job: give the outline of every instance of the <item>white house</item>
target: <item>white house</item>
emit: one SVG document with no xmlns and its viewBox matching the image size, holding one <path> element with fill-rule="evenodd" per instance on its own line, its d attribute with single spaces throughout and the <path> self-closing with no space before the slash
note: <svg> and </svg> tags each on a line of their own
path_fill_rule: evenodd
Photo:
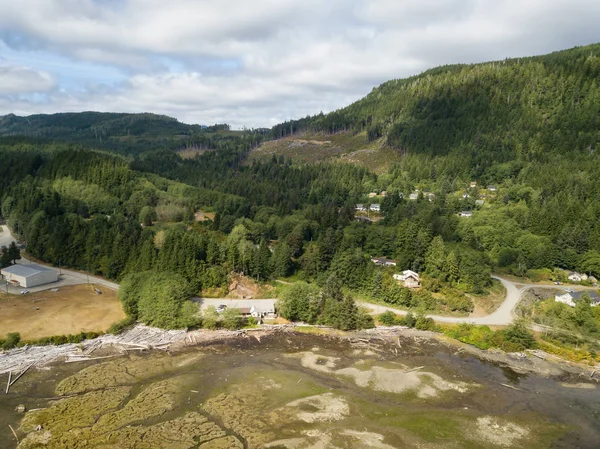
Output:
<svg viewBox="0 0 600 449">
<path fill-rule="evenodd" d="M 409 200 L 416 200 L 418 199 L 419 191 L 416 191 L 412 192 L 409 196 Z"/>
<path fill-rule="evenodd" d="M 419 274 L 411 270 L 405 270 L 401 273 L 399 273 L 392 275 L 395 280 L 403 282 L 405 287 L 410 288 L 416 288 L 420 287 L 420 279 Z"/>
<path fill-rule="evenodd" d="M 476 181 L 472 181 L 471 183 L 470 181 L 470 188 L 475 188 L 477 186 L 477 182 Z"/>
<path fill-rule="evenodd" d="M 366 209 L 364 205 L 362 204 L 356 204 L 355 209 L 357 211 L 364 211 L 362 212 L 366 211 Z"/>
<path fill-rule="evenodd" d="M 496 192 L 497 191 L 497 187 L 494 185 L 489 185 L 487 188 L 488 190 L 492 192 Z"/>
<path fill-rule="evenodd" d="M 372 192 L 368 194 L 369 199 L 370 198 L 373 198 L 377 196 L 377 193 L 376 192 Z"/>
<path fill-rule="evenodd" d="M 596 306 L 600 305 L 600 297 L 596 292 L 592 291 L 584 291 L 574 292 L 570 291 L 572 292 L 567 292 L 561 295 L 555 295 L 555 302 L 561 302 L 570 306 L 573 307 L 575 306 L 575 301 L 579 300 L 585 294 L 589 295 L 591 301 L 591 305 L 595 307 Z"/>
<path fill-rule="evenodd" d="M 460 217 L 470 217 L 474 214 L 473 213 L 472 211 L 462 211 L 458 213 L 459 218 Z"/>
<path fill-rule="evenodd" d="M 0 273 L 7 282 L 20 285 L 21 287 L 28 288 L 46 284 L 58 281 L 58 274 L 55 270 L 45 267 L 33 264 L 27 265 L 21 265 L 19 264 L 10 266 L 1 270 Z"/>
<path fill-rule="evenodd" d="M 570 274 L 569 272 L 568 278 L 570 281 L 577 282 L 581 282 L 583 279 L 582 275 L 580 273 L 576 272 L 571 272 Z M 587 279 L 587 276 L 586 277 Z"/>
<path fill-rule="evenodd" d="M 369 210 L 375 212 L 380 212 L 381 208 L 381 205 L 379 204 L 371 204 Z"/>
</svg>

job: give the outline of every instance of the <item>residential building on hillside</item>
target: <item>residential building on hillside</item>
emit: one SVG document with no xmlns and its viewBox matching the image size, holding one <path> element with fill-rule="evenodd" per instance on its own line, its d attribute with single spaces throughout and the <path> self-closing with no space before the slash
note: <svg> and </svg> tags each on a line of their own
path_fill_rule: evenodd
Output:
<svg viewBox="0 0 600 449">
<path fill-rule="evenodd" d="M 381 208 L 381 205 L 379 204 L 371 204 L 369 208 L 370 211 L 376 212 L 380 212 Z"/>
<path fill-rule="evenodd" d="M 411 288 L 420 288 L 420 279 L 419 274 L 411 270 L 405 270 L 401 273 L 399 273 L 392 275 L 395 280 L 403 283 L 404 287 Z"/>
<path fill-rule="evenodd" d="M 488 185 L 487 189 L 491 192 L 495 192 L 497 191 L 497 187 L 494 185 Z"/>
<path fill-rule="evenodd" d="M 460 217 L 470 217 L 474 214 L 473 213 L 472 211 L 462 211 L 458 213 L 459 218 Z"/>
<path fill-rule="evenodd" d="M 366 211 L 366 206 L 365 208 L 364 204 L 357 204 L 355 205 L 355 209 L 356 211 L 360 211 L 362 212 Z"/>
<path fill-rule="evenodd" d="M 600 305 L 600 296 L 594 291 L 581 291 L 577 292 L 571 291 L 563 294 L 559 294 L 555 295 L 555 301 L 563 303 L 568 305 L 572 307 L 575 307 L 577 301 L 581 299 L 583 295 L 588 295 L 591 301 L 591 305 L 595 307 Z"/>
<path fill-rule="evenodd" d="M 587 279 L 587 275 L 584 275 L 581 274 L 577 272 L 572 272 L 568 274 L 568 279 L 573 282 L 580 282 L 584 280 L 583 275 Z"/>
</svg>

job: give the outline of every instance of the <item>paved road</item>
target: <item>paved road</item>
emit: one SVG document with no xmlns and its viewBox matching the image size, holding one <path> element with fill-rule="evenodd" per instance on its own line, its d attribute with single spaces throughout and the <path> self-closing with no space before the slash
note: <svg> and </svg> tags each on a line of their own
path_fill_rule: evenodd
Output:
<svg viewBox="0 0 600 449">
<path fill-rule="evenodd" d="M 468 323 L 484 325 L 507 325 L 512 323 L 516 317 L 514 311 L 522 296 L 527 290 L 533 287 L 548 288 L 572 288 L 572 285 L 557 286 L 550 284 L 529 284 L 514 282 L 496 276 L 492 276 L 503 284 L 507 294 L 506 298 L 496 311 L 489 315 L 482 317 L 453 317 L 430 315 L 435 321 L 449 323 Z M 64 285 L 84 284 L 88 282 L 104 286 L 115 290 L 119 288 L 118 284 L 81 272 L 62 269 L 59 282 L 31 289 L 31 291 L 39 291 Z M 245 308 L 254 305 L 270 308 L 274 305 L 276 299 L 243 300 L 227 298 L 196 298 L 191 299 L 201 304 L 202 309 L 212 305 L 216 306 L 223 304 L 233 308 Z M 371 310 L 371 314 L 380 314 L 386 311 L 390 311 L 403 315 L 408 311 L 382 305 L 359 301 L 359 305 Z M 3 231 L 0 235 L 0 244 L 8 245 L 14 239 L 7 226 L 2 225 Z M 590 287 L 577 286 L 577 290 L 590 289 Z M 26 264 L 31 262 L 23 258 L 19 263 Z M 59 272 L 58 268 L 43 264 L 51 268 Z M 21 289 L 15 289 L 14 293 L 18 293 Z"/>
<path fill-rule="evenodd" d="M 3 245 L 4 246 L 8 247 L 9 246 L 11 242 L 15 240 L 11 234 L 7 226 L 3 225 L 1 226 L 0 227 L 2 228 L 2 232 L 0 232 L 0 249 Z"/>
<path fill-rule="evenodd" d="M 193 297 L 192 301 L 199 303 L 202 309 L 212 306 L 216 307 L 222 304 L 226 305 L 229 308 L 248 308 L 255 306 L 260 311 L 274 310 L 274 305 L 277 300 L 276 298 L 266 299 L 243 299 L 221 298 L 205 298 Z"/>
<path fill-rule="evenodd" d="M 59 273 L 59 280 L 58 282 L 32 288 L 27 288 L 32 292 L 41 291 L 62 286 L 90 283 L 99 285 L 113 289 L 118 291 L 119 285 L 113 282 L 108 281 L 104 279 L 81 272 L 57 268 L 47 264 L 36 262 L 36 264 L 48 267 Z M 0 233 L 0 246 L 4 244 L 8 246 L 11 242 L 15 240 L 7 226 L 2 225 L 2 233 Z M 31 264 L 31 261 L 24 257 L 17 263 L 24 265 Z M 9 293 L 20 293 L 22 288 L 9 287 Z M 3 281 L 0 286 L 4 292 L 5 287 Z"/>
</svg>

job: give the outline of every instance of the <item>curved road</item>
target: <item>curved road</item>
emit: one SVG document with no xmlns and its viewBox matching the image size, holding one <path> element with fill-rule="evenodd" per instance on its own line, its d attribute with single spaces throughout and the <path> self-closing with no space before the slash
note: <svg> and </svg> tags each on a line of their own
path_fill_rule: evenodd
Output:
<svg viewBox="0 0 600 449">
<path fill-rule="evenodd" d="M 496 311 L 487 316 L 479 317 L 455 317 L 427 315 L 436 321 L 447 323 L 468 323 L 482 325 L 510 325 L 516 317 L 514 311 L 522 296 L 527 290 L 533 287 L 543 287 L 552 288 L 553 285 L 516 283 L 497 276 L 492 277 L 502 283 L 506 290 L 506 298 Z M 43 290 L 54 286 L 80 284 L 89 282 L 117 290 L 119 285 L 101 278 L 77 271 L 61 269 L 61 275 L 58 284 L 52 284 L 31 289 L 32 291 Z M 371 310 L 372 314 L 380 314 L 386 311 L 390 311 L 401 315 L 409 313 L 405 310 L 358 300 L 358 304 Z M 9 245 L 14 239 L 8 227 L 3 224 L 0 236 L 0 245 Z M 205 306 L 210 304 L 215 305 L 222 303 L 228 304 L 231 298 L 195 298 L 196 301 L 201 303 Z M 26 259 L 22 259 L 20 263 L 32 263 Z M 58 272 L 58 268 L 43 264 Z M 578 289 L 589 288 L 577 286 Z M 268 300 L 274 303 L 276 299 Z"/>
<path fill-rule="evenodd" d="M 528 290 L 533 287 L 550 288 L 554 288 L 554 285 L 516 283 L 497 276 L 491 276 L 502 283 L 506 290 L 506 298 L 496 311 L 484 317 L 454 317 L 431 315 L 426 315 L 438 322 L 451 323 L 467 323 L 481 325 L 509 325 L 515 320 L 516 316 L 514 310 L 521 299 L 522 295 Z M 364 307 L 372 310 L 372 314 L 378 314 L 389 311 L 402 315 L 408 313 L 407 311 L 386 306 L 361 301 L 357 302 Z M 590 289 L 590 287 L 583 287 L 577 286 L 578 289 Z"/>
</svg>

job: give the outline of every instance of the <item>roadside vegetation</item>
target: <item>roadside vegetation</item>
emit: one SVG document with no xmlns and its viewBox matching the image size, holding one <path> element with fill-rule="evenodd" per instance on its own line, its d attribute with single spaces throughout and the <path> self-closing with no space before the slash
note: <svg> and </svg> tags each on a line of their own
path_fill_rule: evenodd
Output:
<svg viewBox="0 0 600 449">
<path fill-rule="evenodd" d="M 124 283 L 123 301 L 129 318 L 169 329 L 203 325 L 186 297 L 204 291 L 221 292 L 228 288 L 231 276 L 243 275 L 262 283 L 291 278 L 311 297 L 319 290 L 325 299 L 317 307 L 310 301 L 308 311 L 283 307 L 285 314 L 342 328 L 366 326 L 352 298 L 361 297 L 416 311 L 466 315 L 474 310 L 473 298 L 494 292 L 490 274 L 497 269 L 518 276 L 557 268 L 577 270 L 600 277 L 600 188 L 600 162 L 597 156 L 600 102 L 598 44 L 543 56 L 483 64 L 440 67 L 410 79 L 388 81 L 358 102 L 343 109 L 263 129 L 234 132 L 226 124 L 210 127 L 189 126 L 163 116 L 91 113 L 2 118 L 0 144 L 0 213 L 25 244 L 29 255 L 48 263 L 85 271 Z M 390 165 L 376 172 L 347 160 L 299 162 L 276 151 L 280 144 L 289 147 L 299 132 L 324 136 L 307 144 L 324 149 L 327 138 L 347 155 L 371 145 L 396 153 Z M 421 288 L 412 290 L 398 284 L 391 275 L 408 268 L 422 275 Z M 356 219 L 356 204 L 380 206 L 376 222 Z M 281 138 L 263 147 L 275 150 L 264 158 L 249 156 L 260 142 Z M 384 256 L 395 261 L 395 268 L 375 266 L 370 259 Z M 337 297 L 327 293 L 332 276 L 340 282 Z M 184 148 L 198 150 L 192 158 L 183 158 L 177 153 Z M 201 209 L 213 212 L 197 222 L 194 214 Z M 287 305 L 285 288 L 281 305 Z"/>
<path fill-rule="evenodd" d="M 518 313 L 527 320 L 544 327 L 545 331 L 540 333 L 540 349 L 574 360 L 583 361 L 592 361 L 600 359 L 600 307 L 591 307 L 589 295 L 584 294 L 575 303 L 575 307 L 571 307 L 563 303 L 555 301 L 554 296 L 551 292 L 548 296 L 541 296 L 543 292 L 536 291 L 535 293 L 528 293 L 519 306 Z"/>
</svg>

